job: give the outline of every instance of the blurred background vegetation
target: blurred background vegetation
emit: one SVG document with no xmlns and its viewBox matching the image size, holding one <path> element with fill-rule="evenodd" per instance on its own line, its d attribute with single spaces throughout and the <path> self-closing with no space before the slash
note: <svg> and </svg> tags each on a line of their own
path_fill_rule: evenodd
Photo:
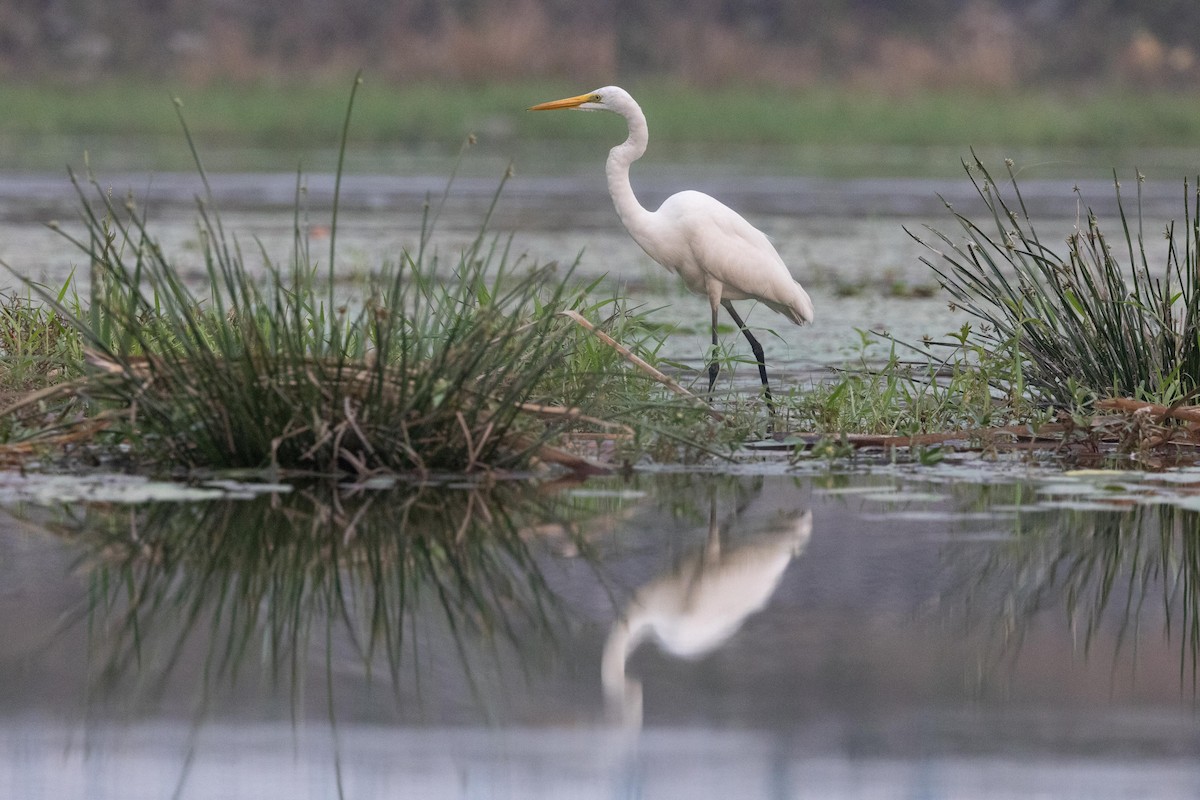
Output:
<svg viewBox="0 0 1200 800">
<path fill-rule="evenodd" d="M 620 135 L 620 120 L 579 125 L 572 115 L 521 115 L 530 103 L 618 81 L 634 91 L 649 111 L 656 141 L 766 145 L 953 146 L 1128 148 L 1195 147 L 1200 129 L 1200 2 L 1185 0 L 599 0 L 0 0 L 0 166 L 61 164 L 61 151 L 78 152 L 78 142 L 54 142 L 53 134 L 86 134 L 92 154 L 105 152 L 96 136 L 163 138 L 179 133 L 170 97 L 183 97 L 191 126 L 210 145 L 222 141 L 275 149 L 336 141 L 350 78 L 361 67 L 368 81 L 355 116 L 356 140 L 415 146 L 436 142 L 448 147 L 471 132 L 511 153 L 516 146 L 545 141 L 606 141 Z"/>
<path fill-rule="evenodd" d="M 585 86 L 601 81 L 664 76 L 701 86 L 748 83 L 800 88 L 831 80 L 894 89 L 957 86 L 1004 88 L 1027 84 L 1195 86 L 1200 75 L 1200 3 L 1189 0 L 611 0 L 100 0 L 1 0 L 0 5 L 0 69 L 5 80 L 59 80 L 88 83 L 112 77 L 169 78 L 192 84 L 338 79 L 360 67 L 396 83 L 418 80 L 477 81 L 571 78 Z"/>
</svg>

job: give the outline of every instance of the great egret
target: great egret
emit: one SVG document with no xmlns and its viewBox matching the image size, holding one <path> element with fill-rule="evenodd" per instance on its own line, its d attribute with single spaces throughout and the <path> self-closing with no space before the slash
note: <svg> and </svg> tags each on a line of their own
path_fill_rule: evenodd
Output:
<svg viewBox="0 0 1200 800">
<path fill-rule="evenodd" d="M 621 221 L 634 240 L 654 260 L 671 272 L 678 274 L 690 291 L 706 296 L 710 303 L 713 357 L 708 367 L 710 396 L 719 371 L 717 328 L 718 306 L 724 306 L 749 343 L 756 358 L 768 410 L 774 415 L 763 350 L 734 308 L 731 300 L 755 299 L 799 325 L 812 321 L 815 309 L 808 294 L 793 277 L 769 239 L 737 213 L 707 194 L 689 190 L 669 196 L 656 211 L 647 211 L 634 196 L 629 177 L 630 165 L 644 154 L 648 143 L 648 126 L 643 112 L 630 94 L 620 87 L 607 86 L 589 93 L 532 106 L 529 110 L 575 109 L 612 111 L 624 117 L 629 127 L 626 141 L 610 150 L 606 168 L 608 187 Z"/>
</svg>

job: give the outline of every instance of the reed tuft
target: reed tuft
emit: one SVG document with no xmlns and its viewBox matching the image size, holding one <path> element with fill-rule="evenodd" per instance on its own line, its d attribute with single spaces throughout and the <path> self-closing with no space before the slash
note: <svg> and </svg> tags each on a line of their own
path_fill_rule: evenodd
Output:
<svg viewBox="0 0 1200 800">
<path fill-rule="evenodd" d="M 971 332 L 972 340 L 992 352 L 1016 352 L 1021 360 L 1014 372 L 1033 398 L 1060 408 L 1089 407 L 1099 399 L 1122 397 L 1166 404 L 1188 401 L 1200 388 L 1200 225 L 1195 190 L 1185 182 L 1182 231 L 1172 222 L 1165 227 L 1165 254 L 1155 260 L 1149 257 L 1140 204 L 1141 175 L 1138 179 L 1137 212 L 1129 214 L 1117 181 L 1118 235 L 1109 234 L 1090 208 L 1063 244 L 1043 239 L 1026 209 L 1011 163 L 1007 162 L 1009 191 L 1004 191 L 977 158 L 965 167 L 987 210 L 987 221 L 979 223 L 951 209 L 961 229 L 961 240 L 932 229 L 933 241 L 909 233 L 937 255 L 921 259 L 935 270 L 943 287 L 978 323 Z"/>
<path fill-rule="evenodd" d="M 90 175 L 70 174 L 80 200 L 84 234 L 63 233 L 86 255 L 90 266 L 90 302 L 72 309 L 45 293 L 41 297 L 81 332 L 91 370 L 77 391 L 89 398 L 139 457 L 188 468 L 259 468 L 328 474 L 470 472 L 486 469 L 527 469 L 538 459 L 584 469 L 587 463 L 550 444 L 562 432 L 591 422 L 586 413 L 600 375 L 579 374 L 553 386 L 554 404 L 547 403 L 546 375 L 563 369 L 576 334 L 556 313 L 580 302 L 569 291 L 569 274 L 553 264 L 531 267 L 510 256 L 506 241 L 487 232 L 487 217 L 474 241 L 448 266 L 429 244 L 436 212 L 427 213 L 419 247 L 382 266 L 356 299 L 338 284 L 336 242 L 337 200 L 335 195 L 327 261 L 322 264 L 309 250 L 298 179 L 292 253 L 282 265 L 265 252 L 251 259 L 223 225 L 194 143 L 183 124 L 205 191 L 198 203 L 198 229 L 207 278 L 203 289 L 192 289 L 154 238 L 143 210 L 132 200 L 115 199 Z"/>
</svg>

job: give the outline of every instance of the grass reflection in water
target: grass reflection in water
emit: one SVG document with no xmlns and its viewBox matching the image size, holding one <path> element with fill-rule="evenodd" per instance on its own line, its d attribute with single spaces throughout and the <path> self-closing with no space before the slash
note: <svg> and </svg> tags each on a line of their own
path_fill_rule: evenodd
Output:
<svg viewBox="0 0 1200 800">
<path fill-rule="evenodd" d="M 1086 658 L 1110 649 L 1114 680 L 1125 667 L 1136 670 L 1138 643 L 1156 634 L 1179 648 L 1180 687 L 1195 696 L 1198 685 L 1197 660 L 1200 644 L 1200 513 L 1171 505 L 1138 505 L 1122 511 L 1067 510 L 1024 517 L 1011 538 L 979 548 L 978 542 L 950 549 L 946 557 L 963 577 L 962 589 L 967 613 L 994 626 L 1006 648 L 1015 653 L 1047 609 L 1066 614 L 1074 648 Z"/>
<path fill-rule="evenodd" d="M 472 486 L 468 488 L 420 487 L 344 494 L 322 483 L 287 494 L 194 504 L 153 504 L 121 513 L 92 508 L 64 527 L 85 544 L 91 591 L 87 618 L 102 693 L 114 693 L 126 682 L 164 684 L 174 671 L 201 671 L 206 693 L 222 681 L 234 682 L 260 664 L 274 686 L 300 691 L 307 661 L 323 660 L 327 676 L 355 661 L 369 674 L 386 667 L 397 694 L 424 660 L 420 644 L 451 640 L 467 682 L 475 692 L 474 668 L 510 648 L 553 639 L 565 616 L 543 576 L 543 566 L 558 553 L 574 554 L 581 545 L 568 521 L 602 505 L 603 500 L 572 498 L 527 485 Z M 189 663 L 199 649 L 203 664 Z"/>
</svg>

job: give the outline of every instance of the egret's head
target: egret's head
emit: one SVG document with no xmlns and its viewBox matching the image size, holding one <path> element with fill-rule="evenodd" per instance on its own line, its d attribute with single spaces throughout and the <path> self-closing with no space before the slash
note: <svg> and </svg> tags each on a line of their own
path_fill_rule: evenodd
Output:
<svg viewBox="0 0 1200 800">
<path fill-rule="evenodd" d="M 608 86 L 580 95 L 543 103 L 531 107 L 527 110 L 538 111 L 561 109 L 606 110 L 622 113 L 624 108 L 628 103 L 633 103 L 632 98 L 625 90 L 615 86 Z"/>
</svg>

